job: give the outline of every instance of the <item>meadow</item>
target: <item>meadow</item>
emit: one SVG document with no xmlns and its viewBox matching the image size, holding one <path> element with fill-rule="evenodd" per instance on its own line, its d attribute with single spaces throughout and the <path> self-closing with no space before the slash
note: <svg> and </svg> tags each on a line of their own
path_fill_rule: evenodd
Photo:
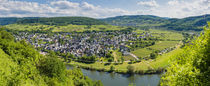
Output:
<svg viewBox="0 0 210 86">
<path fill-rule="evenodd" d="M 167 48 L 171 48 L 177 46 L 180 42 L 180 41 L 184 39 L 181 33 L 180 33 L 173 31 L 159 30 L 151 29 L 147 31 L 141 30 L 139 29 L 135 31 L 136 33 L 149 32 L 150 32 L 153 37 L 157 37 L 159 40 L 160 41 L 156 41 L 155 44 L 155 45 L 150 46 L 143 48 L 136 49 L 133 51 L 130 52 L 139 57 L 147 57 L 153 52 L 158 51 L 156 50 L 160 51 L 163 50 Z"/>
<path fill-rule="evenodd" d="M 26 31 L 39 31 L 37 30 L 44 31 L 60 32 L 77 32 L 92 31 L 103 31 L 118 30 L 122 30 L 127 28 L 125 27 L 118 26 L 106 25 L 70 25 L 62 26 L 50 25 L 34 24 L 9 24 L 11 25 L 6 25 L 5 27 L 10 30 Z"/>
</svg>

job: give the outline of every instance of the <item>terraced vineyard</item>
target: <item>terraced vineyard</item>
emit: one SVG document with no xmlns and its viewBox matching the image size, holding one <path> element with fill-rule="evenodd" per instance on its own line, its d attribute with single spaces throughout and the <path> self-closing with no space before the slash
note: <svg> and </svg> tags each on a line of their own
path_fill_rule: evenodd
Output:
<svg viewBox="0 0 210 86">
<path fill-rule="evenodd" d="M 4 26 L 10 30 L 26 31 L 40 31 L 45 32 L 49 31 L 54 32 L 77 32 L 92 31 L 103 31 L 122 30 L 127 28 L 125 27 L 118 26 L 106 25 L 70 25 L 62 26 L 58 26 L 52 25 L 54 26 L 49 25 L 33 24 L 26 25 L 24 24 L 12 24 Z"/>
</svg>

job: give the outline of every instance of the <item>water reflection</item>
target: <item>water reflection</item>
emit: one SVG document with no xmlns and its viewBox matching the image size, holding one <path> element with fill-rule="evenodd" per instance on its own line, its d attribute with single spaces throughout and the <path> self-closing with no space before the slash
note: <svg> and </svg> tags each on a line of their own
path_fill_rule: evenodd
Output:
<svg viewBox="0 0 210 86">
<path fill-rule="evenodd" d="M 161 76 L 157 74 L 149 75 L 144 75 L 132 74 L 134 75 L 126 74 L 111 73 L 105 72 L 93 71 L 91 70 L 81 69 L 84 74 L 85 75 L 89 77 L 94 80 L 101 80 L 104 85 L 105 86 L 128 86 L 130 82 L 131 83 L 135 84 L 137 86 L 157 86 L 159 83 L 160 77 Z M 67 69 L 72 69 L 72 67 L 68 67 L 67 65 Z"/>
<path fill-rule="evenodd" d="M 112 79 L 116 78 L 115 77 L 115 74 L 112 72 L 109 74 Z"/>
<path fill-rule="evenodd" d="M 99 72 L 99 75 L 102 76 L 104 75 L 104 72 Z"/>
</svg>

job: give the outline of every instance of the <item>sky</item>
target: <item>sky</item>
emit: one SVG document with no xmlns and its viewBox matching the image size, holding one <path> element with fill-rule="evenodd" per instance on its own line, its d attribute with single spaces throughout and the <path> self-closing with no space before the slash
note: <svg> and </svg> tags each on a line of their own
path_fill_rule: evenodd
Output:
<svg viewBox="0 0 210 86">
<path fill-rule="evenodd" d="M 182 18 L 191 16 L 195 16 L 207 14 L 210 14 L 210 0 L 0 0 L 0 17 L 50 17 L 71 16 L 81 16 L 97 18 L 103 18 L 119 16 L 126 15 L 153 15 L 162 17 L 177 18 Z"/>
</svg>

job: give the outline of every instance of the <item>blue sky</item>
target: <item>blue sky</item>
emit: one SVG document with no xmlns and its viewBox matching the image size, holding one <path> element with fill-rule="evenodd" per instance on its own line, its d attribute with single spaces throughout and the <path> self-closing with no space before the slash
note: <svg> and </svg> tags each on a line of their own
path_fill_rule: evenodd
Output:
<svg viewBox="0 0 210 86">
<path fill-rule="evenodd" d="M 191 16 L 194 16 L 206 14 L 210 14 L 210 0 L 0 0 L 0 17 L 44 17 L 65 16 L 84 16 L 96 18 L 101 18 L 118 16 L 125 15 L 154 15 L 163 17 L 180 18 Z"/>
</svg>

